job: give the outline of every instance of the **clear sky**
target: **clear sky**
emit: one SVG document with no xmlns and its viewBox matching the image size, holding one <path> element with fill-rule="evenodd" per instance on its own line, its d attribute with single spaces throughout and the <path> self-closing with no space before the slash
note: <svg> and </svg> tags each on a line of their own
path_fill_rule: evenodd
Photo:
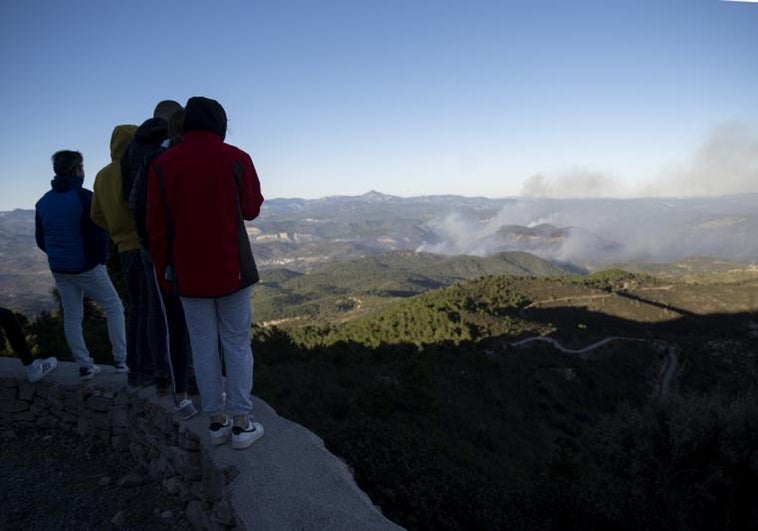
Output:
<svg viewBox="0 0 758 531">
<path fill-rule="evenodd" d="M 0 210 L 31 207 L 48 188 L 52 172 L 50 156 L 59 149 L 79 149 L 84 155 L 89 188 L 97 171 L 109 161 L 109 139 L 114 124 L 143 122 L 162 98 L 185 101 L 196 94 L 215 98 L 223 104 L 231 121 L 227 141 L 249 152 L 255 161 L 266 198 L 362 194 L 370 190 L 404 196 L 451 193 L 471 196 L 675 194 L 758 191 L 758 3 L 711 0 L 527 0 L 468 1 L 414 0 L 148 1 L 7 0 L 0 5 L 0 115 L 5 121 L 0 130 Z"/>
</svg>

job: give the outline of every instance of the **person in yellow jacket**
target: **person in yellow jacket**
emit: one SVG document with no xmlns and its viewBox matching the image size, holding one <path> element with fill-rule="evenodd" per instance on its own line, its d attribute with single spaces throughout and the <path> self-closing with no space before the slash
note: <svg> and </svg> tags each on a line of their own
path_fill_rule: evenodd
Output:
<svg viewBox="0 0 758 531">
<path fill-rule="evenodd" d="M 127 146 L 133 138 L 138 127 L 134 125 L 116 125 L 111 136 L 110 147 L 112 161 L 98 172 L 94 182 L 91 215 L 93 222 L 105 229 L 117 247 L 127 290 L 128 301 L 127 322 L 127 364 L 129 368 L 128 382 L 131 386 L 156 384 L 160 387 L 162 381 L 168 390 L 169 369 L 167 360 L 154 360 L 147 341 L 147 292 L 140 251 L 140 244 L 133 217 L 127 203 L 122 196 L 121 158 Z"/>
</svg>

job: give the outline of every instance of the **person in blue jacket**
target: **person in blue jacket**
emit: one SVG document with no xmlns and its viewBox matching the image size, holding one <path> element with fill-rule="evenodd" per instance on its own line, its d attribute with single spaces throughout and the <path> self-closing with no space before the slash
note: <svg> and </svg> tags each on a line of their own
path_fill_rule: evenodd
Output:
<svg viewBox="0 0 758 531">
<path fill-rule="evenodd" d="M 94 364 L 84 340 L 82 329 L 83 313 L 83 299 L 85 295 L 94 300 L 105 312 L 116 373 L 127 373 L 124 307 L 109 277 L 105 266 L 108 250 L 108 234 L 91 220 L 92 192 L 83 188 L 84 172 L 82 154 L 76 151 L 63 150 L 55 153 L 52 157 L 55 176 L 51 183 L 52 188 L 36 204 L 36 225 L 35 236 L 38 247 L 45 252 L 59 293 L 63 310 L 64 330 L 67 343 L 80 368 L 79 372 L 81 380 L 89 380 L 101 370 Z"/>
</svg>

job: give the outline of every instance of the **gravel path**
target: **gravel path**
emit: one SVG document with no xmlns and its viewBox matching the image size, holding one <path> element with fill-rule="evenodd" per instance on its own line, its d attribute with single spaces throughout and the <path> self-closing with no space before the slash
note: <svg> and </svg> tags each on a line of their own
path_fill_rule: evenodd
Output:
<svg viewBox="0 0 758 531">
<path fill-rule="evenodd" d="M 192 527 L 184 516 L 184 504 L 164 492 L 159 481 L 150 481 L 146 474 L 137 467 L 129 452 L 117 452 L 99 440 L 75 434 L 29 427 L 12 426 L 0 423 L 0 527 L 3 531 L 20 530 L 28 531 L 41 530 L 69 531 L 94 530 L 184 530 Z"/>
</svg>

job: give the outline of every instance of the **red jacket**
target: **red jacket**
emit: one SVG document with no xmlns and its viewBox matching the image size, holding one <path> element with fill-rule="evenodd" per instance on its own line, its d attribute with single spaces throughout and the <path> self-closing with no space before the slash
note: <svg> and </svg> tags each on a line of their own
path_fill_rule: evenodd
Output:
<svg viewBox="0 0 758 531">
<path fill-rule="evenodd" d="M 158 279 L 164 289 L 175 289 L 180 295 L 188 297 L 218 297 L 231 294 L 258 281 L 257 272 L 242 218 L 252 220 L 258 216 L 263 202 L 259 180 L 251 158 L 247 153 L 223 142 L 217 134 L 208 130 L 193 130 L 185 132 L 181 143 L 156 158 L 151 165 L 148 178 L 147 227 L 150 240 L 150 250 Z M 166 280 L 168 263 L 172 264 L 168 276 L 174 278 Z M 240 178 L 239 186 L 235 175 L 235 165 Z"/>
</svg>

